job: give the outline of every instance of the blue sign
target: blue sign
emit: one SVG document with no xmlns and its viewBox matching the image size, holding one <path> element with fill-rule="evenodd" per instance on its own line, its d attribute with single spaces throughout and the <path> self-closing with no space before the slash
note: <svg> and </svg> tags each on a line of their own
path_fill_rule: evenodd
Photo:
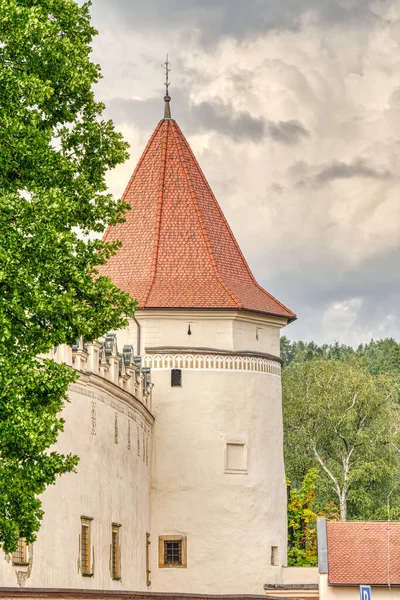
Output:
<svg viewBox="0 0 400 600">
<path fill-rule="evenodd" d="M 367 585 L 360 585 L 360 599 L 363 600 L 371 600 L 371 586 Z"/>
</svg>

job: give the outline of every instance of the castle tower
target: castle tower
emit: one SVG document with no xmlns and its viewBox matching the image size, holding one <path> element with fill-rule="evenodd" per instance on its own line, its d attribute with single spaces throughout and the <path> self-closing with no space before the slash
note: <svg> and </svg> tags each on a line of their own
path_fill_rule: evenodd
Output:
<svg viewBox="0 0 400 600">
<path fill-rule="evenodd" d="M 125 222 L 107 230 L 105 240 L 122 240 L 123 246 L 102 271 L 140 302 L 136 317 L 127 329 L 117 333 L 120 344 L 136 342 L 135 353 L 142 355 L 142 368 L 151 367 L 155 419 L 152 452 L 150 590 L 156 592 L 263 594 L 263 585 L 280 581 L 282 564 L 286 562 L 286 491 L 283 458 L 279 331 L 296 316 L 256 282 L 213 194 L 179 126 L 171 117 L 167 93 L 164 119 L 159 122 L 126 188 L 124 198 L 131 206 Z"/>
</svg>

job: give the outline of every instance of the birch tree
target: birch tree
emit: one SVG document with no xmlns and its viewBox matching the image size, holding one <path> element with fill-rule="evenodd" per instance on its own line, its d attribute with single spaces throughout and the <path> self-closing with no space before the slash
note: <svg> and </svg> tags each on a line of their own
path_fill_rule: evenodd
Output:
<svg viewBox="0 0 400 600">
<path fill-rule="evenodd" d="M 362 361 L 355 359 L 348 361 L 318 360 L 292 364 L 285 370 L 283 380 L 284 418 L 287 455 L 292 453 L 303 458 L 305 464 L 312 462 L 319 467 L 340 508 L 340 519 L 347 520 L 349 497 L 355 505 L 373 501 L 369 496 L 389 490 L 399 466 L 399 460 L 393 444 L 393 419 L 397 419 L 398 411 L 396 402 L 398 393 L 396 380 L 389 374 L 372 375 L 365 370 Z"/>
</svg>

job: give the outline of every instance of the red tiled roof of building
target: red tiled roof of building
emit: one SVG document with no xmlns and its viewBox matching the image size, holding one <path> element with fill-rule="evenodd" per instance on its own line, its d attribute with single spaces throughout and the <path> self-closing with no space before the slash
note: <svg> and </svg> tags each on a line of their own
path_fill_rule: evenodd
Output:
<svg viewBox="0 0 400 600">
<path fill-rule="evenodd" d="M 122 242 L 122 247 L 100 271 L 110 277 L 116 285 L 137 299 L 141 308 L 190 308 L 245 309 L 285 317 L 290 321 L 297 316 L 257 284 L 246 262 L 223 214 L 185 138 L 176 122 L 169 118 L 159 122 L 127 186 L 123 198 L 132 208 L 126 215 L 126 221 L 108 229 L 103 237 L 107 241 L 118 239 Z"/>
<path fill-rule="evenodd" d="M 327 522 L 327 534 L 329 585 L 389 585 L 400 585 L 400 522 L 340 522 Z"/>
</svg>

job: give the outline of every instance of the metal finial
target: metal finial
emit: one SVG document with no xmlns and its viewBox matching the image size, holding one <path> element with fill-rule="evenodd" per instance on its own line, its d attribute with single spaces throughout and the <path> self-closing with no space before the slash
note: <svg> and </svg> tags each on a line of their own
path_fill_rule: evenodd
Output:
<svg viewBox="0 0 400 600">
<path fill-rule="evenodd" d="M 169 103 L 171 99 L 169 95 L 169 84 L 170 86 L 169 78 L 169 74 L 170 70 L 169 66 L 168 53 L 166 56 L 166 61 L 161 66 L 165 69 L 165 73 L 166 77 L 165 84 L 166 93 L 164 97 L 165 104 L 164 111 L 164 119 L 171 119 L 171 114 L 170 107 Z"/>
</svg>

